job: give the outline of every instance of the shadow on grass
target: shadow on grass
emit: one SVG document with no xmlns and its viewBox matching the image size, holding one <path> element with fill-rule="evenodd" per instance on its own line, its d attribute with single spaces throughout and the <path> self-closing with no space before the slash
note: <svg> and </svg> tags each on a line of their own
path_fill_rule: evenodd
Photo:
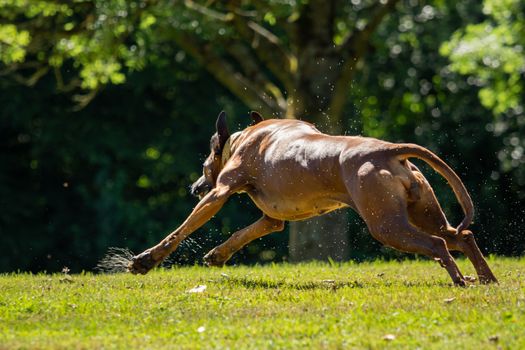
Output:
<svg viewBox="0 0 525 350">
<path fill-rule="evenodd" d="M 356 280 L 350 281 L 337 281 L 331 280 L 313 281 L 301 282 L 280 280 L 280 281 L 243 277 L 239 278 L 231 277 L 227 279 L 231 285 L 243 287 L 249 289 L 282 289 L 311 290 L 336 290 L 342 288 L 367 288 L 388 287 L 393 286 L 397 287 L 402 286 L 410 288 L 415 287 L 419 288 L 424 287 L 453 287 L 452 283 L 441 281 L 399 281 L 395 282 L 383 280 L 372 280 L 364 282 Z"/>
</svg>

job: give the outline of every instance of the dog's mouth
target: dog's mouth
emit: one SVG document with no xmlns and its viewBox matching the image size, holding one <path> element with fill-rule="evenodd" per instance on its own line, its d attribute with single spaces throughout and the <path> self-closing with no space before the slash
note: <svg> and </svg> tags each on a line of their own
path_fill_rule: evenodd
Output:
<svg viewBox="0 0 525 350">
<path fill-rule="evenodd" d="M 206 189 L 204 189 L 204 190 L 192 192 L 192 195 L 196 197 L 200 200 L 202 200 L 210 191 Z"/>
<path fill-rule="evenodd" d="M 212 186 L 202 177 L 196 181 L 191 187 L 190 189 L 190 193 L 194 196 L 198 197 L 200 201 L 205 195 L 211 191 Z"/>
</svg>

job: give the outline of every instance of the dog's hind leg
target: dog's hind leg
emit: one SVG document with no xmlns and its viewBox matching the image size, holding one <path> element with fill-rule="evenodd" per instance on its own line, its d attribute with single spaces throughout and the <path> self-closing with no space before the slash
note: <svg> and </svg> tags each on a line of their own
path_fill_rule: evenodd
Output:
<svg viewBox="0 0 525 350">
<path fill-rule="evenodd" d="M 458 234 L 456 233 L 456 229 L 452 227 L 448 227 L 447 231 L 443 231 L 436 233 L 445 239 L 450 249 L 460 251 L 466 255 L 473 265 L 476 270 L 480 283 L 485 284 L 494 283 L 498 283 L 498 281 L 488 265 L 482 253 L 477 245 L 474 235 L 470 230 L 464 230 Z"/>
<path fill-rule="evenodd" d="M 448 250 L 446 242 L 443 238 L 427 234 L 409 223 L 408 204 L 410 198 L 403 180 L 395 176 L 388 164 L 367 162 L 360 167 L 357 172 L 357 177 L 348 176 L 345 181 L 347 187 L 354 200 L 358 211 L 365 221 L 373 237 L 382 243 L 401 251 L 425 255 L 437 261 L 445 268 L 456 285 L 465 286 L 466 283 L 453 258 Z"/>
<path fill-rule="evenodd" d="M 128 267 L 129 272 L 144 274 L 161 263 L 169 254 L 176 250 L 180 242 L 214 216 L 221 208 L 231 194 L 233 193 L 228 186 L 219 185 L 208 193 L 197 205 L 184 223 L 155 246 L 134 257 Z"/>
<path fill-rule="evenodd" d="M 274 219 L 264 214 L 263 217 L 251 225 L 236 232 L 226 241 L 222 244 L 216 247 L 206 254 L 204 258 L 205 263 L 209 266 L 222 266 L 225 262 L 229 260 L 232 255 L 250 242 L 256 239 L 273 232 L 282 231 L 284 228 L 284 222 L 281 220 Z"/>
<path fill-rule="evenodd" d="M 447 220 L 431 187 L 421 174 L 415 173 L 420 185 L 420 196 L 419 200 L 409 204 L 408 209 L 410 222 L 426 233 L 442 237 L 447 243 L 448 249 L 459 251 L 465 254 L 471 262 L 476 270 L 480 283 L 486 283 L 497 282 L 496 278 L 492 272 L 476 243 L 473 233 L 467 229 L 457 233 L 455 228 L 450 225 Z"/>
<path fill-rule="evenodd" d="M 427 234 L 418 230 L 407 222 L 401 217 L 384 217 L 389 222 L 388 225 L 376 226 L 369 227 L 371 233 L 374 238 L 386 245 L 401 251 L 420 254 L 430 257 L 439 262 L 441 266 L 445 268 L 456 285 L 465 286 L 466 284 L 465 280 L 449 251 L 446 242 L 443 238 Z"/>
</svg>

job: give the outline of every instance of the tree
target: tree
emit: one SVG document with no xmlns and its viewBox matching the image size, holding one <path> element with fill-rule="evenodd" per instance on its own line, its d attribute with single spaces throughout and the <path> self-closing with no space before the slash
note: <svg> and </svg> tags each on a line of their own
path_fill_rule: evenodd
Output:
<svg viewBox="0 0 525 350">
<path fill-rule="evenodd" d="M 217 55 L 242 73 L 242 68 L 227 51 L 230 44 L 246 45 L 229 22 L 206 17 L 190 3 L 147 1 L 100 1 L 4 0 L 0 9 L 0 133 L 0 229 L 0 240 L 9 253 L 0 257 L 0 270 L 58 271 L 65 265 L 74 270 L 91 269 L 111 245 L 124 245 L 136 251 L 157 242 L 160 233 L 170 230 L 184 219 L 196 200 L 187 195 L 187 186 L 198 174 L 207 146 L 217 106 L 225 106 L 233 125 L 248 125 L 246 107 L 173 40 L 173 31 L 182 29 L 208 43 Z M 435 49 L 467 24 L 495 21 L 483 13 L 477 0 L 449 1 L 438 0 L 426 3 L 406 2 L 396 8 L 396 16 L 387 17 L 370 38 L 367 59 L 356 63 L 343 114 L 338 127 L 353 134 L 363 134 L 388 140 L 423 144 L 444 158 L 462 177 L 474 200 L 477 213 L 473 227 L 481 246 L 491 253 L 520 255 L 525 249 L 522 237 L 524 197 L 522 167 L 515 167 L 523 132 L 518 126 L 523 117 L 512 108 L 493 117 L 479 102 L 479 90 L 490 86 L 494 79 L 481 86 L 475 71 L 466 76 L 455 72 L 448 59 Z M 213 220 L 172 258 L 179 262 L 193 263 L 228 234 L 254 221 L 260 212 L 245 196 L 234 196 L 221 211 L 220 220 Z M 234 261 L 247 263 L 277 260 L 287 255 L 286 235 L 275 234 L 253 243 L 234 257 Z M 356 214 L 349 212 L 352 259 L 400 256 L 374 242 Z M 452 223 L 458 221 L 461 211 L 445 182 L 430 170 L 425 172 Z M 289 11 L 265 15 L 260 22 L 289 48 L 287 33 L 278 29 L 277 19 L 293 17 Z M 363 8 L 337 24 L 334 42 L 339 45 L 353 20 L 365 15 Z M 268 68 L 260 71 L 287 96 L 286 90 Z M 229 13 L 224 4 L 210 3 L 216 14 Z M 273 9 L 289 9 L 291 5 L 271 3 Z M 252 59 L 260 63 L 249 47 Z"/>
<path fill-rule="evenodd" d="M 348 101 L 348 92 L 356 64 L 368 51 L 371 36 L 386 15 L 394 9 L 397 0 L 367 3 L 359 1 L 354 5 L 339 1 L 315 1 L 284 2 L 239 1 L 217 2 L 210 6 L 204 6 L 192 1 L 185 1 L 185 6 L 182 10 L 189 22 L 179 25 L 177 30 L 169 33 L 179 46 L 195 58 L 220 82 L 251 108 L 262 111 L 264 115 L 309 120 L 328 133 L 341 134 L 344 109 Z M 340 261 L 348 256 L 347 213 L 338 212 L 307 221 L 294 223 L 290 227 L 290 260 L 325 259 L 329 257 Z"/>
<path fill-rule="evenodd" d="M 498 154 L 501 164 L 501 170 L 505 173 L 514 173 L 517 183 L 521 185 L 525 185 L 524 155 L 525 143 L 523 136 L 525 129 L 525 103 L 524 99 L 525 85 L 525 2 L 521 0 L 483 0 L 483 13 L 486 17 L 480 23 L 470 24 L 456 31 L 448 42 L 443 43 L 440 52 L 451 60 L 450 69 L 455 72 L 468 76 L 469 83 L 479 89 L 479 98 L 483 106 L 492 111 L 495 117 L 495 121 L 490 130 L 497 136 L 504 135 L 504 145 Z M 521 193 L 521 198 L 525 198 L 525 194 Z"/>
<path fill-rule="evenodd" d="M 338 0 L 326 1 L 317 0 L 292 2 L 272 1 L 213 1 L 205 5 L 191 0 L 181 1 L 107 1 L 95 0 L 69 4 L 61 2 L 7 0 L 0 15 L 14 23 L 3 25 L 3 45 L 13 49 L 1 58 L 4 62 L 13 63 L 10 68 L 27 74 L 18 74 L 17 79 L 31 85 L 51 69 L 56 76 L 59 90 L 70 91 L 80 87 L 88 93 L 75 95 L 80 107 L 85 106 L 106 83 L 118 84 L 124 80 L 123 71 L 141 69 L 147 60 L 148 48 L 166 45 L 173 41 L 202 65 L 222 84 L 249 107 L 260 111 L 266 116 L 306 119 L 314 123 L 323 130 L 332 133 L 341 133 L 345 106 L 348 100 L 349 83 L 352 79 L 356 65 L 369 49 L 370 38 L 386 15 L 394 10 L 397 0 L 347 2 Z M 345 258 L 347 245 L 346 212 L 292 226 L 290 239 L 292 260 L 332 257 L 338 259 Z M 59 68 L 71 63 L 79 71 L 80 79 L 73 77 L 66 83 Z M 329 244 L 323 232 L 329 232 L 333 242 Z M 12 35 L 15 41 L 5 40 Z"/>
</svg>

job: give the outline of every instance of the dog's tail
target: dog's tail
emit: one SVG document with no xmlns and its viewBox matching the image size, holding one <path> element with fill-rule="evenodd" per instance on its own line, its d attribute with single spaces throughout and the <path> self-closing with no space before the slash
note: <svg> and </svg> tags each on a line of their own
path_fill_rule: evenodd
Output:
<svg viewBox="0 0 525 350">
<path fill-rule="evenodd" d="M 465 216 L 461 223 L 457 227 L 457 233 L 459 233 L 463 230 L 467 229 L 472 221 L 474 214 L 474 208 L 472 200 L 466 188 L 461 180 L 458 176 L 445 162 L 432 152 L 425 148 L 415 144 L 394 144 L 392 150 L 396 156 L 401 160 L 413 157 L 423 160 L 427 163 L 447 180 L 454 192 L 464 212 Z"/>
</svg>

